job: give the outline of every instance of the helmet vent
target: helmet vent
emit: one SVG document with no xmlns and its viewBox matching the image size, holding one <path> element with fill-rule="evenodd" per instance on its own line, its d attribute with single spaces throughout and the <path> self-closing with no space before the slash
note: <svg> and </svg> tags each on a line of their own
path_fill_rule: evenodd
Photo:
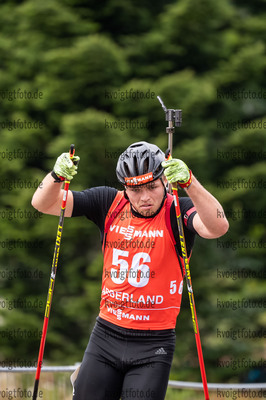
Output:
<svg viewBox="0 0 266 400">
<path fill-rule="evenodd" d="M 140 175 L 139 172 L 139 168 L 138 164 L 139 164 L 138 158 L 135 154 L 134 157 L 134 170 L 136 174 L 136 176 Z"/>
<path fill-rule="evenodd" d="M 144 168 L 144 174 L 149 172 L 149 158 L 146 158 L 144 161 L 144 165 L 143 170 Z"/>
<path fill-rule="evenodd" d="M 126 176 L 130 176 L 130 171 L 128 166 L 126 162 L 124 162 L 124 168 L 126 175 Z"/>
</svg>

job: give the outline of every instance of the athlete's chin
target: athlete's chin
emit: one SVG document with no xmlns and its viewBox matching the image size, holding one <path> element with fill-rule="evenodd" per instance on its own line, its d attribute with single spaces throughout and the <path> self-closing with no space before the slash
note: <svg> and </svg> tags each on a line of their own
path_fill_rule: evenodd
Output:
<svg viewBox="0 0 266 400">
<path fill-rule="evenodd" d="M 142 215 L 148 217 L 146 216 L 151 216 L 155 214 L 155 210 L 154 207 L 150 206 L 142 206 L 141 208 L 140 206 L 139 213 Z"/>
</svg>

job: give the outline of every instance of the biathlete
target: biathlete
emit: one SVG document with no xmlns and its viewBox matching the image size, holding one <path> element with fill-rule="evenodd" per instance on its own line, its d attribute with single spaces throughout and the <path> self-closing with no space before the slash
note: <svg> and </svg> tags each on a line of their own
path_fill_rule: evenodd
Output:
<svg viewBox="0 0 266 400">
<path fill-rule="evenodd" d="M 85 216 L 100 228 L 104 256 L 100 310 L 80 367 L 79 373 L 74 383 L 73 400 L 110 400 L 143 398 L 144 399 L 161 400 L 165 398 L 175 346 L 175 331 L 176 319 L 180 309 L 183 284 L 184 271 L 173 199 L 167 192 L 167 185 L 176 182 L 185 190 L 188 196 L 179 198 L 188 256 L 191 255 L 195 234 L 208 239 L 217 238 L 226 233 L 229 226 L 221 205 L 199 182 L 182 160 L 174 159 L 165 162 L 164 153 L 156 146 L 143 141 L 131 145 L 119 157 L 116 170 L 117 178 L 124 188 L 122 192 L 110 187 L 96 187 L 80 191 L 69 191 L 65 216 L 72 217 Z M 63 153 L 56 161 L 53 171 L 44 178 L 42 186 L 36 190 L 32 200 L 32 205 L 41 212 L 53 215 L 59 215 L 62 201 L 62 188 L 60 184 L 64 179 L 72 180 L 77 171 L 78 156 L 71 161 L 68 153 Z"/>
</svg>

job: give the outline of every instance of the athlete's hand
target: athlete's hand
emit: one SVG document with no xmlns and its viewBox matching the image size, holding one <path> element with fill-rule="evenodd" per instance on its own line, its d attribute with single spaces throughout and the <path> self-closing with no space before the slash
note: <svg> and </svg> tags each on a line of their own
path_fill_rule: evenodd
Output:
<svg viewBox="0 0 266 400">
<path fill-rule="evenodd" d="M 192 179 L 192 174 L 188 167 L 187 166 L 182 160 L 178 159 L 169 159 L 171 160 L 163 161 L 161 164 L 164 169 L 165 167 L 164 174 L 166 177 L 168 182 L 172 184 L 173 183 L 177 182 L 178 183 L 180 187 L 185 188 L 189 187 L 191 183 Z"/>
<path fill-rule="evenodd" d="M 78 163 L 80 159 L 78 156 L 73 156 L 71 159 L 69 153 L 62 153 L 57 159 L 53 169 L 53 173 L 57 176 L 60 181 L 64 181 L 65 179 L 71 181 L 73 178 L 77 173 Z"/>
</svg>

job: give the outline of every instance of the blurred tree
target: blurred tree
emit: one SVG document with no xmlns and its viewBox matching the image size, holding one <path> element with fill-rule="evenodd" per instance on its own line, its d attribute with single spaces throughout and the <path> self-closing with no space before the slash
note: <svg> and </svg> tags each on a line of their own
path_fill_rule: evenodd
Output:
<svg viewBox="0 0 266 400">
<path fill-rule="evenodd" d="M 58 218 L 39 214 L 30 205 L 32 195 L 45 173 L 52 169 L 57 156 L 75 142 L 77 154 L 81 157 L 78 175 L 71 184 L 73 191 L 100 185 L 116 186 L 115 167 L 118 156 L 131 142 L 149 139 L 165 150 L 167 143 L 163 110 L 155 96 L 160 95 L 168 108 L 182 108 L 184 122 L 174 135 L 174 155 L 187 163 L 199 179 L 223 204 L 230 223 L 230 231 L 224 238 L 208 241 L 198 238 L 191 262 L 192 277 L 207 372 L 210 381 L 240 380 L 248 371 L 245 367 L 235 370 L 221 366 L 218 362 L 243 357 L 252 360 L 260 360 L 263 347 L 261 338 L 233 337 L 237 329 L 265 333 L 265 318 L 261 308 L 220 308 L 217 301 L 262 300 L 265 292 L 265 225 L 265 100 L 266 96 L 265 19 L 265 1 L 244 2 L 240 0 L 219 2 L 209 0 L 149 1 L 120 2 L 113 0 L 100 2 L 79 0 L 51 1 L 27 0 L 2 2 L 0 6 L 0 126 L 1 132 L 0 155 L 1 160 L 0 179 L 1 194 L 0 275 L 1 304 L 20 298 L 43 301 L 43 306 L 36 309 L 0 307 L 0 360 L 20 358 L 36 360 L 40 338 L 4 337 L 6 333 L 18 327 L 33 332 L 41 329 Z M 70 363 L 80 361 L 98 311 L 102 268 L 102 258 L 97 228 L 84 219 L 66 219 L 45 354 L 50 363 Z M 187 296 L 184 290 L 183 307 L 177 323 L 177 345 L 171 376 L 178 379 L 199 380 L 199 370 Z M 41 94 L 37 99 L 15 98 L 18 90 Z M 27 128 L 29 122 L 35 127 Z"/>
</svg>

